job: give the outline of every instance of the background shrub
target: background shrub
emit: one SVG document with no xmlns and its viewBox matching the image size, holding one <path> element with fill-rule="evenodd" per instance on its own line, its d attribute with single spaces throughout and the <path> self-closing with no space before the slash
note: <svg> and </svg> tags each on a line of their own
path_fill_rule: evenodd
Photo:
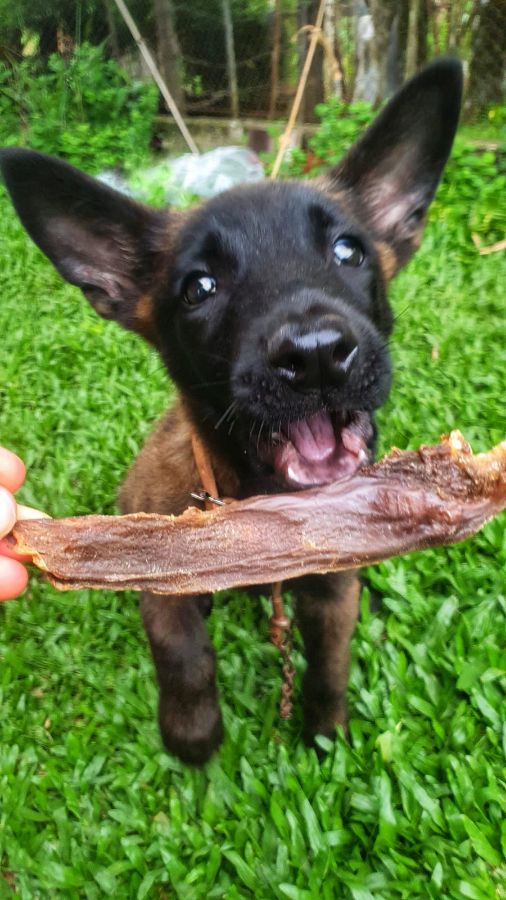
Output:
<svg viewBox="0 0 506 900">
<path fill-rule="evenodd" d="M 120 165 L 129 168 L 137 167 L 148 155 L 158 100 L 158 92 L 155 86 L 149 83 L 132 80 L 116 61 L 104 58 L 103 48 L 83 43 L 68 61 L 57 54 L 51 55 L 43 68 L 33 60 L 25 60 L 14 69 L 0 63 L 0 139 L 3 145 L 23 144 L 40 151 L 59 156 L 91 172 Z"/>
</svg>

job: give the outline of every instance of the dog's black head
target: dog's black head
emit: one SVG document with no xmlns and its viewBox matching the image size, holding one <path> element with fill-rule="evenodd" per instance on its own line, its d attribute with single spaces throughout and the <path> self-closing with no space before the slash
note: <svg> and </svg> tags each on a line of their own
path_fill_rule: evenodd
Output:
<svg viewBox="0 0 506 900">
<path fill-rule="evenodd" d="M 419 241 L 425 216 L 449 153 L 458 120 L 461 92 L 461 66 L 446 59 L 431 65 L 404 87 L 339 165 L 315 183 L 267 183 L 230 190 L 188 213 L 155 212 L 137 204 L 60 162 L 27 150 L 6 150 L 0 159 L 6 182 L 25 227 L 67 280 L 80 286 L 99 313 L 143 334 L 156 345 L 209 442 L 225 452 L 247 479 L 263 490 L 325 483 L 354 472 L 370 453 L 373 437 L 372 415 L 387 397 L 391 380 L 387 341 L 393 321 L 385 294 L 386 283 L 409 258 Z"/>
</svg>

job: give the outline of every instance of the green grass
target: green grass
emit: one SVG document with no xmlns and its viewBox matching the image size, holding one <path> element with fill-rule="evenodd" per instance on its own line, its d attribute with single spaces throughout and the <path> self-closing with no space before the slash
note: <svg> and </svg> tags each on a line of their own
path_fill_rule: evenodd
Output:
<svg viewBox="0 0 506 900">
<path fill-rule="evenodd" d="M 139 622 L 136 595 L 89 592 L 59 594 L 34 577 L 27 597 L 0 608 L 0 897 L 41 898 L 273 898 L 290 899 L 466 898 L 492 900 L 506 896 L 505 686 L 506 682 L 504 515 L 465 545 L 388 562 L 367 572 L 369 583 L 382 597 L 380 612 L 371 613 L 367 589 L 354 642 L 349 696 L 351 743 L 339 736 L 322 762 L 300 742 L 300 712 L 288 724 L 278 720 L 279 659 L 267 640 L 266 604 L 237 594 L 218 598 L 209 624 L 219 656 L 219 678 L 227 735 L 222 750 L 204 771 L 192 771 L 162 752 L 155 719 L 156 693 L 152 666 Z M 139 340 L 96 318 L 77 292 L 64 284 L 25 236 L 2 195 L 2 265 L 0 277 L 0 441 L 24 456 L 30 472 L 21 498 L 56 515 L 113 511 L 117 485 L 154 419 L 166 404 L 169 390 L 159 361 Z M 433 441 L 453 427 L 460 427 L 478 451 L 506 436 L 505 254 L 479 257 L 454 242 L 442 215 L 435 216 L 418 257 L 394 285 L 393 298 L 398 320 L 392 347 L 397 373 L 392 397 L 382 416 L 382 449 Z M 303 663 L 298 644 L 296 701 Z"/>
</svg>

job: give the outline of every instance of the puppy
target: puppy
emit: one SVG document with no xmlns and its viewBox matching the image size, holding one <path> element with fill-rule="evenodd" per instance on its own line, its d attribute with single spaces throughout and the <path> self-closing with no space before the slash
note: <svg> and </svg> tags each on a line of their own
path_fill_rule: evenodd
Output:
<svg viewBox="0 0 506 900">
<path fill-rule="evenodd" d="M 409 81 L 344 158 L 317 181 L 265 183 L 235 188 L 190 211 L 154 211 L 130 200 L 61 162 L 28 150 L 6 150 L 0 158 L 5 180 L 23 225 L 65 279 L 80 288 L 99 314 L 139 333 L 157 348 L 181 398 L 160 422 L 134 464 L 120 492 L 122 512 L 182 513 L 200 482 L 191 450 L 191 428 L 196 430 L 211 456 L 220 495 L 239 498 L 258 493 L 295 490 L 348 477 L 373 456 L 375 440 L 374 414 L 389 394 L 391 373 L 387 344 L 393 323 L 385 286 L 418 247 L 425 216 L 449 153 L 458 121 L 462 84 L 461 67 L 457 61 L 440 60 Z M 205 626 L 211 597 L 171 598 L 143 594 L 141 608 L 160 684 L 159 723 L 166 748 L 190 764 L 203 764 L 219 746 L 223 731 L 215 681 L 215 659 Z M 301 578 L 289 585 L 297 597 L 297 614 L 308 663 L 303 688 L 305 738 L 310 742 L 316 734 L 332 735 L 346 720 L 345 699 L 350 641 L 357 615 L 359 583 L 355 572 Z"/>
</svg>

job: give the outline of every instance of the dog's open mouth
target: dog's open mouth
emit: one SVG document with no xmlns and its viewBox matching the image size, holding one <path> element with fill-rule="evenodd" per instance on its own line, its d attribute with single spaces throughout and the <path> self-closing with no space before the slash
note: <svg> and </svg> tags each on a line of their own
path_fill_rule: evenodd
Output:
<svg viewBox="0 0 506 900">
<path fill-rule="evenodd" d="M 368 444 L 373 433 L 370 417 L 365 412 L 344 413 L 322 411 L 306 419 L 293 422 L 274 434 L 269 442 L 264 442 L 259 448 L 259 455 L 262 461 L 272 466 L 274 470 L 288 485 L 299 488 L 327 484 L 351 476 L 369 460 Z"/>
</svg>

